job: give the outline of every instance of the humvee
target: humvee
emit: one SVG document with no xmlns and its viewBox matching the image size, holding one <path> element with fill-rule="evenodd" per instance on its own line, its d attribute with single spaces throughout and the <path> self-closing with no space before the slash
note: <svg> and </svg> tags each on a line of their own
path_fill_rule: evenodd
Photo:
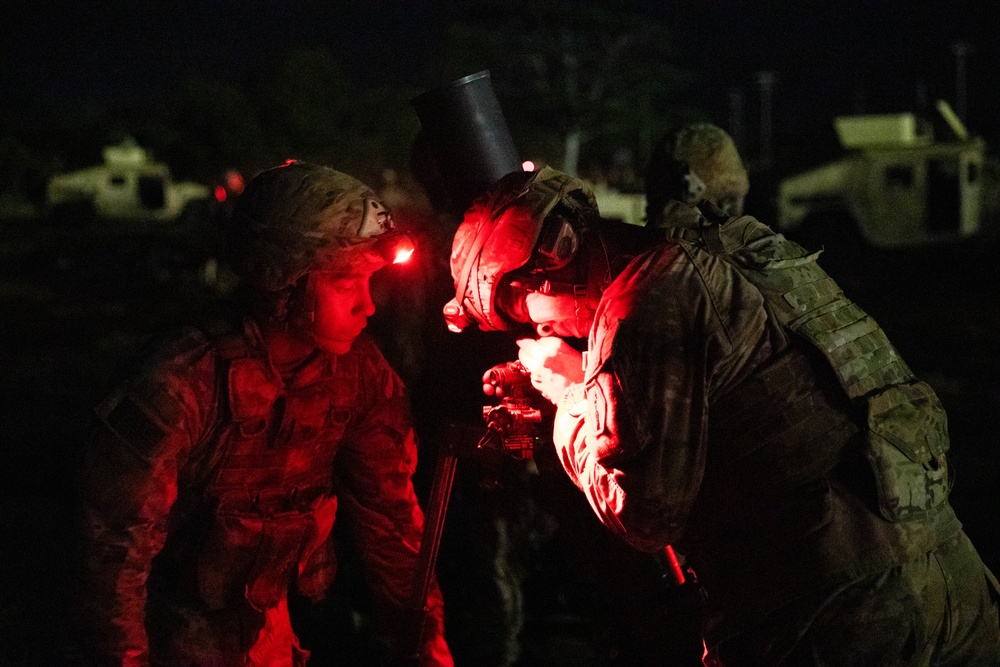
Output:
<svg viewBox="0 0 1000 667">
<path fill-rule="evenodd" d="M 146 150 L 139 146 L 131 138 L 126 138 L 122 143 L 105 147 L 103 151 L 104 164 L 54 176 L 48 181 L 46 195 L 46 209 L 55 219 L 63 221 L 97 219 L 130 219 L 142 221 L 173 221 L 186 214 L 205 214 L 211 209 L 212 201 L 209 187 L 198 183 L 174 181 L 169 168 L 166 164 L 152 160 Z"/>
<path fill-rule="evenodd" d="M 862 248 L 896 249 L 963 242 L 983 237 L 996 201 L 996 176 L 989 164 L 983 139 L 970 134 L 945 101 L 938 101 L 937 107 L 949 136 L 936 138 L 934 123 L 910 113 L 835 117 L 834 126 L 844 155 L 838 159 L 779 181 L 775 228 L 809 247 L 830 246 L 843 257 Z"/>
</svg>

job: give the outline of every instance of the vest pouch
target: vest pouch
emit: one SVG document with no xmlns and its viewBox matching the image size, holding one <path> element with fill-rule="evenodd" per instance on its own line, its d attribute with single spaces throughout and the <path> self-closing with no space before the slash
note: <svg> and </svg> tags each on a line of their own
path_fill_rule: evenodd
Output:
<svg viewBox="0 0 1000 667">
<path fill-rule="evenodd" d="M 247 582 L 245 595 L 247 600 L 256 610 L 263 611 L 273 607 L 285 597 L 290 583 L 297 570 L 304 543 L 314 523 L 310 515 L 296 512 L 267 518 L 263 523 L 263 537 L 257 560 Z"/>
<path fill-rule="evenodd" d="M 217 610 L 231 605 L 243 597 L 259 612 L 275 606 L 285 595 L 292 575 L 298 563 L 304 540 L 313 522 L 310 516 L 296 512 L 268 517 L 251 514 L 223 513 L 217 514 L 208 533 L 198 562 L 197 575 L 200 595 L 210 609 Z"/>
<path fill-rule="evenodd" d="M 198 558 L 197 579 L 199 594 L 210 610 L 220 610 L 235 603 L 243 595 L 246 583 L 257 559 L 262 540 L 264 518 L 258 515 L 219 513 L 213 517 Z"/>
<path fill-rule="evenodd" d="M 949 492 L 949 477 L 945 454 L 949 447 L 946 413 L 929 385 L 919 380 L 907 384 L 893 385 L 868 398 L 868 444 L 866 454 L 875 474 L 879 513 L 888 521 L 904 521 L 919 518 L 945 503 Z"/>
<path fill-rule="evenodd" d="M 337 556 L 330 536 L 335 520 L 338 503 L 337 496 L 320 498 L 313 511 L 314 522 L 312 531 L 302 553 L 298 568 L 296 584 L 299 592 L 315 603 L 323 599 L 336 574 L 337 568 Z"/>
</svg>

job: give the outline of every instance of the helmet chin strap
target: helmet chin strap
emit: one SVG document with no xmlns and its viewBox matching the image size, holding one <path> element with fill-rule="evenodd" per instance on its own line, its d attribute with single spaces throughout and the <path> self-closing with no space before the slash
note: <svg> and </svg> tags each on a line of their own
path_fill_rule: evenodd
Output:
<svg viewBox="0 0 1000 667">
<path fill-rule="evenodd" d="M 288 300 L 288 311 L 286 321 L 287 329 L 299 329 L 307 333 L 311 332 L 315 317 L 316 303 L 316 294 L 311 274 L 306 274 L 295 283 Z"/>
<path fill-rule="evenodd" d="M 583 247 L 583 257 L 579 257 L 573 262 L 576 266 L 575 279 L 562 281 L 545 279 L 539 291 L 543 293 L 572 295 L 574 302 L 574 319 L 577 330 L 581 332 L 588 331 L 592 323 L 590 315 L 594 310 L 589 306 L 598 302 L 612 278 L 607 246 L 600 234 L 593 233 L 591 237 L 596 237 L 598 246 L 586 243 Z M 549 323 L 536 324 L 535 331 L 541 337 L 556 335 L 552 327 Z"/>
<path fill-rule="evenodd" d="M 589 315 L 593 310 L 589 307 L 591 300 L 591 291 L 587 284 L 572 285 L 572 289 L 556 289 L 549 292 L 549 294 L 557 294 L 572 295 L 574 306 L 573 320 L 577 331 L 582 332 L 589 330 L 591 323 Z M 545 337 L 557 335 L 553 327 L 549 322 L 535 324 L 535 330 L 539 337 Z"/>
</svg>

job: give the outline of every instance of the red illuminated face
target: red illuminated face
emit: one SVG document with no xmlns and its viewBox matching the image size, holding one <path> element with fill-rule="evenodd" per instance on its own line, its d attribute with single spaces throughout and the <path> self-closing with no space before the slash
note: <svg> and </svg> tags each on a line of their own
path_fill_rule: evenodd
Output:
<svg viewBox="0 0 1000 667">
<path fill-rule="evenodd" d="M 525 309 L 540 336 L 553 336 L 587 338 L 594 316 L 594 311 L 590 308 L 585 299 L 578 299 L 570 294 L 546 294 L 531 292 L 525 296 Z"/>
<path fill-rule="evenodd" d="M 316 300 L 312 333 L 319 348 L 333 355 L 342 355 L 349 351 L 354 341 L 367 324 L 367 318 L 374 314 L 375 308 L 370 292 L 370 280 L 373 270 L 362 270 L 349 275 L 318 273 L 312 275 Z"/>
</svg>

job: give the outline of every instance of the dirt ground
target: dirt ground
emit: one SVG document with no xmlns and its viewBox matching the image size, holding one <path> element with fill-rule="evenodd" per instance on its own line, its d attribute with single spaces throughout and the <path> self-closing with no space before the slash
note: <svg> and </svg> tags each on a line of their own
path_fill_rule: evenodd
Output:
<svg viewBox="0 0 1000 667">
<path fill-rule="evenodd" d="M 63 664 L 62 646 L 67 619 L 65 593 L 70 587 L 71 514 L 76 467 L 92 409 L 117 364 L 157 328 L 222 298 L 226 282 L 219 283 L 213 261 L 219 245 L 216 230 L 134 224 L 58 225 L 34 220 L 0 220 L 0 454 L 0 664 L 13 667 Z M 1000 573 L 1000 523 L 995 520 L 1000 472 L 1000 286 L 995 252 L 955 249 L 863 257 L 840 277 L 850 295 L 879 321 L 918 375 L 932 383 L 948 409 L 953 440 L 951 460 L 955 473 L 953 502 L 969 534 L 992 569 Z M 584 665 L 593 657 L 586 643 L 586 619 L 566 617 L 552 601 L 572 599 L 574 583 L 557 561 L 543 574 L 552 589 L 534 588 L 527 596 L 523 659 L 560 652 Z M 553 579 L 552 573 L 564 572 L 565 580 Z M 545 556 L 558 560 L 558 551 Z"/>
</svg>

